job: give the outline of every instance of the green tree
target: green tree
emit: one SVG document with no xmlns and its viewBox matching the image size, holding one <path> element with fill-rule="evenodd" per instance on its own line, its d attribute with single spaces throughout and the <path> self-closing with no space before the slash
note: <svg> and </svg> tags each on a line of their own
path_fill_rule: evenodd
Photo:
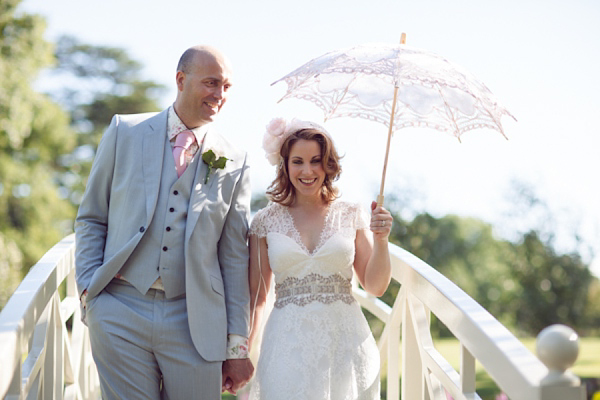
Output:
<svg viewBox="0 0 600 400">
<path fill-rule="evenodd" d="M 141 65 L 130 58 L 123 49 L 82 44 L 72 37 L 62 37 L 55 47 L 42 39 L 46 24 L 40 16 L 16 13 L 20 0 L 0 0 L 0 250 L 1 306 L 25 273 L 50 247 L 71 231 L 77 205 L 83 192 L 95 150 L 102 134 L 113 114 L 155 111 L 160 110 L 158 98 L 165 87 L 151 81 L 140 79 Z M 49 95 L 38 92 L 32 86 L 40 71 L 46 68 L 54 82 L 60 82 L 60 88 L 51 90 Z"/>
<path fill-rule="evenodd" d="M 591 273 L 578 254 L 557 254 L 551 246 L 543 242 L 536 231 L 531 231 L 524 236 L 522 242 L 515 246 L 514 258 L 511 262 L 515 279 L 520 284 L 520 305 L 516 310 L 517 326 L 519 330 L 532 334 L 536 334 L 544 328 L 552 324 L 559 323 L 566 324 L 582 332 L 587 330 L 586 321 L 586 309 L 588 305 L 588 293 L 592 279 Z"/>
<path fill-rule="evenodd" d="M 160 110 L 159 99 L 165 89 L 164 85 L 141 78 L 142 65 L 131 58 L 124 49 L 113 47 L 88 45 L 80 42 L 72 36 L 62 36 L 57 42 L 55 55 L 57 63 L 50 75 L 64 83 L 58 89 L 54 89 L 50 94 L 58 102 L 70 113 L 73 127 L 77 133 L 77 147 L 73 153 L 63 158 L 63 163 L 70 168 L 71 173 L 63 176 L 63 184 L 69 188 L 70 197 L 74 205 L 78 205 L 83 192 L 94 154 L 104 131 L 109 124 L 113 115 L 156 111 Z"/>
<path fill-rule="evenodd" d="M 593 251 L 577 233 L 576 225 L 569 216 L 557 213 L 537 194 L 533 185 L 520 181 L 514 181 L 510 193 L 514 205 L 511 213 L 507 214 L 506 221 L 520 231 L 520 236 L 514 242 L 512 252 L 509 256 L 509 261 L 514 280 L 518 285 L 518 306 L 514 310 L 517 329 L 535 335 L 542 329 L 551 324 L 560 323 L 571 326 L 583 334 L 589 331 L 594 325 L 589 325 L 594 319 L 593 303 L 589 302 L 594 291 L 589 291 L 594 280 L 588 265 L 583 261 L 581 253 L 593 257 Z M 566 238 L 570 239 L 571 250 L 565 251 L 566 246 L 561 244 L 562 251 L 557 250 L 560 237 L 564 243 Z M 564 232 L 567 218 L 573 228 L 570 234 Z M 563 224 L 557 223 L 560 217 Z M 600 317 L 596 314 L 596 320 Z"/>
<path fill-rule="evenodd" d="M 269 200 L 265 194 L 254 193 L 251 200 L 251 212 L 254 213 L 258 211 L 268 205 Z"/>
<path fill-rule="evenodd" d="M 519 222 L 528 220 L 529 230 L 522 224 L 518 235 L 511 241 L 496 237 L 491 225 L 477 219 L 449 215 L 437 218 L 427 213 L 417 214 L 409 221 L 404 220 L 394 211 L 394 227 L 389 240 L 414 254 L 449 278 L 503 323 L 521 333 L 536 335 L 543 328 L 554 323 L 563 323 L 573 327 L 582 333 L 588 332 L 600 318 L 597 307 L 592 300 L 598 298 L 598 285 L 577 251 L 565 253 L 555 250 L 556 225 L 549 207 L 529 188 L 518 186 L 520 195 L 513 197 L 515 204 L 515 216 Z M 399 288 L 393 284 L 383 298 L 390 305 Z M 432 330 L 447 334 L 441 326 L 434 324 Z M 578 242 L 577 249 L 585 249 L 583 242 Z M 391 210 L 401 208 L 392 203 Z M 539 221 L 540 225 L 535 227 L 535 221 Z"/>
<path fill-rule="evenodd" d="M 580 334 L 586 334 L 592 336 L 600 336 L 600 279 L 593 277 L 589 286 L 587 305 L 584 317 L 586 330 Z"/>
<path fill-rule="evenodd" d="M 389 240 L 415 255 L 445 275 L 496 317 L 504 323 L 511 324 L 515 322 L 510 313 L 505 312 L 517 288 L 513 280 L 506 257 L 511 244 L 495 237 L 491 225 L 474 218 L 464 218 L 454 215 L 437 218 L 427 213 L 418 214 L 410 221 L 403 220 L 394 212 L 394 227 Z M 437 322 L 432 325 L 435 333 L 444 335 L 448 333 Z M 390 287 L 390 293 L 383 298 L 389 303 L 396 294 L 397 289 Z"/>
<path fill-rule="evenodd" d="M 2 232 L 0 232 L 0 310 L 3 307 L 18 285 L 21 279 L 20 267 L 22 266 L 22 253 L 14 241 L 6 238 Z"/>
<path fill-rule="evenodd" d="M 53 61 L 52 45 L 43 39 L 45 24 L 42 17 L 15 12 L 20 0 L 0 0 L 0 236 L 4 249 L 10 249 L 11 257 L 5 256 L 0 262 L 11 263 L 9 275 L 14 276 L 14 270 L 25 272 L 41 257 L 45 251 L 63 237 L 69 230 L 68 221 L 73 218 L 74 210 L 66 200 L 58 178 L 66 170 L 58 161 L 62 155 L 71 152 L 75 143 L 75 136 L 68 123 L 68 115 L 46 95 L 36 92 L 32 86 L 40 70 L 51 65 Z M 3 281 L 3 291 L 8 285 Z"/>
</svg>

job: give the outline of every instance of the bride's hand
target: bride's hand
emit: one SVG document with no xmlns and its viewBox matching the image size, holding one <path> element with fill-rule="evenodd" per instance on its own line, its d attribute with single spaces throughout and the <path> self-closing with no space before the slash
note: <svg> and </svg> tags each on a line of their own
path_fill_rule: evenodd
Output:
<svg viewBox="0 0 600 400">
<path fill-rule="evenodd" d="M 374 240 L 387 240 L 389 236 L 391 231 L 393 218 L 388 210 L 387 210 L 382 206 L 378 206 L 374 200 L 371 205 L 371 217 L 370 228 L 373 233 Z"/>
</svg>

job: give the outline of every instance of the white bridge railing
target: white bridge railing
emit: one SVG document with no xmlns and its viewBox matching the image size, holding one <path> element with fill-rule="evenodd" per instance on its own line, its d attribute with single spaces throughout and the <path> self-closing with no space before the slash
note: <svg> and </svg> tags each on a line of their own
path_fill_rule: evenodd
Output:
<svg viewBox="0 0 600 400">
<path fill-rule="evenodd" d="M 70 235 L 51 248 L 30 271 L 0 313 L 0 398 L 7 399 L 99 399 L 99 384 L 95 365 L 92 359 L 87 328 L 83 324 L 80 319 L 79 301 L 74 280 L 74 261 L 75 239 L 74 235 Z M 64 298 L 60 300 L 62 291 Z"/>
<path fill-rule="evenodd" d="M 379 342 L 382 368 L 387 364 L 387 399 L 418 400 L 422 399 L 447 400 L 449 395 L 456 400 L 480 399 L 475 387 L 476 359 L 510 400 L 585 400 L 585 390 L 578 379 L 567 370 L 576 360 L 578 353 L 578 338 L 576 333 L 568 327 L 555 325 L 542 331 L 537 340 L 537 350 L 545 365 L 537 358 L 497 320 L 456 285 L 426 263 L 397 246 L 390 244 L 392 263 L 392 278 L 402 285 L 392 307 L 354 286 L 354 294 L 361 305 L 385 323 Z M 456 371 L 434 346 L 430 330 L 430 317 L 432 313 L 445 325 L 460 342 L 460 372 Z M 402 384 L 401 391 L 399 381 L 400 375 Z"/>
<path fill-rule="evenodd" d="M 545 364 L 537 358 L 501 324 L 476 302 L 450 281 L 431 267 L 408 252 L 390 244 L 393 278 L 402 285 L 392 307 L 356 288 L 354 293 L 360 304 L 384 322 L 385 327 L 379 341 L 382 365 L 387 365 L 387 400 L 400 398 L 399 379 L 402 375 L 402 398 L 406 400 L 447 399 L 447 392 L 454 400 L 480 399 L 475 390 L 475 365 L 476 359 L 511 400 L 584 400 L 586 391 L 567 369 L 576 360 L 578 349 L 577 335 L 566 326 L 549 327 L 538 336 L 538 351 Z M 70 235 L 57 244 L 32 268 L 0 314 L 0 398 L 15 399 L 51 398 L 56 399 L 98 399 L 99 391 L 97 373 L 92 359 L 87 328 L 80 321 L 79 303 L 74 280 L 74 236 Z M 434 348 L 429 326 L 431 312 L 459 339 L 461 350 L 460 372 L 456 371 Z M 400 346 L 402 346 L 402 365 L 400 369 Z"/>
</svg>

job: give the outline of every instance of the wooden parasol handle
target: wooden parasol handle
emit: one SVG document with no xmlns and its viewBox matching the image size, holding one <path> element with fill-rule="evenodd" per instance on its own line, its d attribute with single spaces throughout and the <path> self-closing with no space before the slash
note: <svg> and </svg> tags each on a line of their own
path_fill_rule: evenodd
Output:
<svg viewBox="0 0 600 400">
<path fill-rule="evenodd" d="M 384 200 L 384 194 L 383 196 L 385 179 L 387 168 L 389 154 L 391 139 L 393 132 L 393 123 L 396 105 L 398 87 L 395 85 L 394 90 L 393 101 L 390 120 L 388 134 L 385 156 L 379 195 L 377 197 L 377 205 L 382 207 Z"/>
<path fill-rule="evenodd" d="M 381 182 L 379 195 L 377 197 L 377 205 L 382 207 L 384 200 L 384 194 L 383 196 L 385 179 L 387 168 L 391 139 L 393 132 L 393 125 L 396 105 L 398 89 L 398 85 L 395 85 L 394 90 L 392 107 L 389 126 L 387 143 Z M 406 33 L 401 34 L 400 44 L 406 44 Z"/>
</svg>

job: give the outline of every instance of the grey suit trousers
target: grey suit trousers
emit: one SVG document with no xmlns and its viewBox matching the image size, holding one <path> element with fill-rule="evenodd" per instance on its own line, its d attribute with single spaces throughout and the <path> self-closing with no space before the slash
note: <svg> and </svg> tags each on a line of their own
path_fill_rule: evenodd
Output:
<svg viewBox="0 0 600 400">
<path fill-rule="evenodd" d="M 99 372 L 102 395 L 104 399 L 173 399 L 200 399 L 215 400 L 221 398 L 221 374 L 222 362 L 208 362 L 201 357 L 193 345 L 189 329 L 185 295 L 170 299 L 166 299 L 163 291 L 151 289 L 144 295 L 126 282 L 114 279 L 102 292 L 87 304 L 87 319 L 94 359 Z"/>
</svg>

